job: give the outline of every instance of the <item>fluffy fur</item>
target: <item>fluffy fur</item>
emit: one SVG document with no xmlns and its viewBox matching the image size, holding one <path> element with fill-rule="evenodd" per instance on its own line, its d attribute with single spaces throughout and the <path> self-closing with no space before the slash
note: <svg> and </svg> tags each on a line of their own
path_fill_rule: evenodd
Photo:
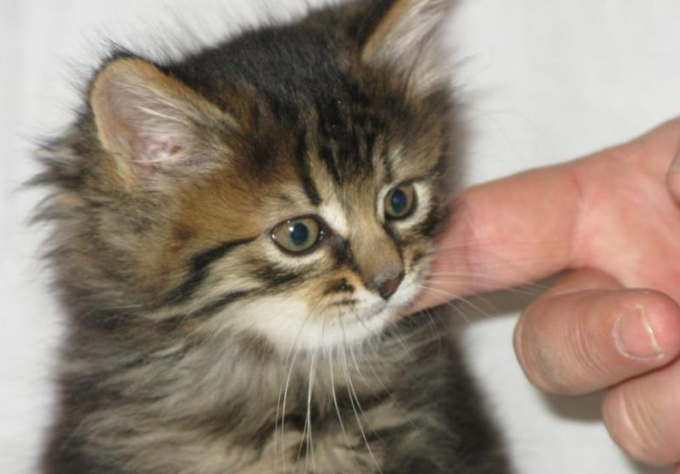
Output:
<svg viewBox="0 0 680 474">
<path fill-rule="evenodd" d="M 452 106 L 433 37 L 451 7 L 450 0 L 364 0 L 315 11 L 295 23 L 255 30 L 174 63 L 157 64 L 127 52 L 114 54 L 93 78 L 84 111 L 68 132 L 49 147 L 44 172 L 37 181 L 55 190 L 41 217 L 55 221 L 50 258 L 71 323 L 60 366 L 61 407 L 44 460 L 44 474 L 254 474 L 267 473 L 364 474 L 506 473 L 505 458 L 441 314 L 420 314 L 400 321 L 397 315 L 416 296 L 427 277 L 433 243 L 447 210 L 444 175 L 452 150 Z M 283 223 L 299 217 L 314 218 L 324 233 L 309 251 L 292 254 L 273 242 L 272 233 Z M 390 193 L 401 186 L 409 187 L 416 196 L 411 213 L 397 220 L 387 217 Z"/>
</svg>

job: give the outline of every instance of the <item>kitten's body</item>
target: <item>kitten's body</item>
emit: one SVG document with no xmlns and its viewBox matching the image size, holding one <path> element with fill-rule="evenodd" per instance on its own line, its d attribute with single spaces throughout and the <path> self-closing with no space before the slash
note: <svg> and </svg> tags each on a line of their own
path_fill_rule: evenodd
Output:
<svg viewBox="0 0 680 474">
<path fill-rule="evenodd" d="M 44 215 L 59 222 L 53 241 L 58 284 L 73 320 L 61 367 L 62 408 L 45 460 L 45 474 L 257 474 L 264 473 L 365 474 L 504 473 L 508 471 L 495 433 L 489 426 L 443 319 L 424 314 L 396 323 L 395 314 L 415 296 L 427 275 L 432 243 L 444 214 L 443 171 L 449 150 L 450 106 L 446 88 L 424 47 L 448 0 L 378 0 L 319 11 L 298 24 L 259 30 L 176 63 L 158 67 L 126 53 L 111 60 L 94 79 L 87 108 L 76 126 L 54 145 L 43 180 L 57 189 Z M 271 241 L 277 229 L 297 216 L 312 217 L 323 230 L 311 248 L 295 256 Z M 391 220 L 382 215 L 395 188 L 418 194 L 412 213 Z"/>
<path fill-rule="evenodd" d="M 203 345 L 199 348 L 159 354 L 149 349 L 145 361 L 131 361 L 117 367 L 112 360 L 98 361 L 90 372 L 80 364 L 66 377 L 69 395 L 46 463 L 49 474 L 138 473 L 294 473 L 311 472 L 320 474 L 361 473 L 407 474 L 446 473 L 505 473 L 503 454 L 494 433 L 487 427 L 480 402 L 449 341 L 433 338 L 432 321 L 421 315 L 409 329 L 403 325 L 398 332 L 366 348 L 335 354 L 334 358 L 318 356 L 313 360 L 301 353 L 286 360 L 261 352 L 257 345 L 239 348 L 240 340 L 227 347 Z M 88 449 L 82 449 L 73 424 L 82 423 L 76 431 L 87 437 Z M 99 368 L 105 363 L 116 375 L 104 374 Z M 314 383 L 308 405 L 310 374 Z"/>
</svg>

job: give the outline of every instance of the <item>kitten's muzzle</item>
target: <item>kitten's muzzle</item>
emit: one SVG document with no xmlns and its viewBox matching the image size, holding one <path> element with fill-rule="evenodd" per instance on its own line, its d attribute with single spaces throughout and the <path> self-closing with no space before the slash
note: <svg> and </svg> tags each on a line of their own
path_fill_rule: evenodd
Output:
<svg viewBox="0 0 680 474">
<path fill-rule="evenodd" d="M 398 289 L 400 285 L 404 278 L 404 272 L 402 271 L 397 277 L 391 278 L 377 284 L 377 288 L 380 295 L 384 300 L 388 300 Z"/>
</svg>

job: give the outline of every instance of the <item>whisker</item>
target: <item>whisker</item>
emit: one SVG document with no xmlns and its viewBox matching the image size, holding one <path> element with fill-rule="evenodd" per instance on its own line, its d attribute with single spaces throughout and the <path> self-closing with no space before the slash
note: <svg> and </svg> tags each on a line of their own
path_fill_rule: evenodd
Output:
<svg viewBox="0 0 680 474">
<path fill-rule="evenodd" d="M 384 391 L 390 398 L 400 410 L 410 424 L 416 429 L 418 428 L 410 416 L 409 412 L 403 408 L 401 404 L 393 394 L 387 387 L 371 363 L 367 356 L 364 361 Z M 380 357 L 377 352 L 376 348 L 372 348 L 374 353 L 378 357 Z M 361 375 L 361 372 L 357 365 L 357 369 Z M 355 357 L 355 364 L 357 363 Z M 353 351 L 352 353 L 353 357 L 354 355 Z"/>
<path fill-rule="evenodd" d="M 333 354 L 334 350 L 331 350 L 329 354 L 329 366 L 331 381 L 331 386 L 333 402 L 340 426 L 348 451 L 352 452 L 353 450 L 352 446 L 349 439 L 342 417 L 339 407 L 336 391 L 334 377 Z M 351 457 L 353 462 L 357 468 L 357 472 L 361 471 L 359 463 L 354 455 L 352 453 Z M 338 313 L 338 321 L 342 317 L 341 313 Z"/>
<path fill-rule="evenodd" d="M 341 320 L 341 326 L 343 334 L 343 344 L 344 348 L 343 352 L 344 366 L 347 384 L 347 389 L 351 405 L 360 431 L 368 452 L 376 467 L 379 473 L 383 474 L 382 471 L 372 450 L 369 443 L 354 402 L 353 396 L 356 396 L 350 376 L 346 353 L 346 349 L 348 346 L 346 342 L 346 334 L 344 329 L 344 325 Z M 357 399 L 357 405 L 358 403 L 358 397 Z M 362 410 L 362 414 L 365 416 Z"/>
<path fill-rule="evenodd" d="M 437 340 L 438 344 L 438 353 L 442 353 L 442 338 L 437 327 L 436 322 L 431 310 L 425 308 L 424 312 L 428 317 L 428 322 L 432 329 L 433 337 Z"/>
<path fill-rule="evenodd" d="M 487 248 L 492 248 L 495 246 L 501 246 L 505 247 L 512 246 L 519 248 L 525 247 L 526 248 L 532 249 L 536 247 L 536 242 L 523 242 L 507 240 L 478 239 L 472 242 L 468 241 L 443 247 L 441 246 L 436 246 L 428 250 L 428 253 L 433 254 L 450 251 L 475 249 L 477 252 L 479 247 Z M 541 246 L 552 244 L 557 248 L 562 248 L 564 244 L 564 241 L 554 240 L 551 242 L 541 241 Z M 491 256 L 500 260 L 505 260 L 500 255 L 484 249 L 481 253 Z M 530 258 L 539 258 L 537 256 Z"/>
<path fill-rule="evenodd" d="M 314 456 L 313 443 L 313 437 L 311 413 L 311 407 L 316 365 L 316 354 L 313 354 L 310 365 L 310 369 L 308 387 L 307 407 L 305 428 L 307 433 L 306 443 L 308 452 L 305 461 L 305 474 L 308 472 L 309 460 L 311 456 L 313 466 L 316 465 Z M 304 430 L 303 432 L 303 438 L 304 436 Z M 301 445 L 302 447 L 302 440 Z"/>
<path fill-rule="evenodd" d="M 440 303 L 449 306 L 455 310 L 457 314 L 463 317 L 468 326 L 472 326 L 472 323 L 464 312 L 458 307 L 448 298 L 450 295 L 444 292 L 431 288 L 427 288 L 427 289 L 436 293 L 441 293 L 445 295 L 445 298 L 441 299 Z M 458 301 L 463 301 L 463 299 L 459 299 Z"/>
<path fill-rule="evenodd" d="M 283 391 L 283 398 L 281 406 L 281 444 L 282 466 L 284 466 L 284 474 L 286 469 L 285 456 L 285 423 L 286 405 L 288 393 L 289 385 L 292 373 L 298 353 L 297 347 L 294 353 L 290 367 L 285 383 L 285 387 Z M 277 403 L 277 421 L 278 419 L 278 405 Z M 276 425 L 275 427 L 275 434 L 276 432 Z M 276 441 L 275 444 L 276 447 Z"/>
<path fill-rule="evenodd" d="M 279 388 L 279 394 L 277 402 L 277 408 L 275 422 L 275 433 L 274 437 L 275 457 L 277 452 L 277 440 L 279 413 L 281 416 L 281 424 L 280 428 L 281 436 L 281 447 L 282 465 L 285 473 L 286 472 L 285 453 L 285 422 L 286 406 L 290 381 L 294 367 L 299 351 L 299 340 L 302 333 L 313 312 L 317 305 L 314 306 L 307 315 L 300 328 L 293 343 L 286 356 L 284 363 L 284 372 L 289 358 L 292 352 L 292 358 L 284 386 Z"/>
<path fill-rule="evenodd" d="M 494 288 L 507 283 L 507 279 L 497 278 L 486 275 L 472 273 L 458 272 L 433 272 L 428 275 L 434 277 L 459 277 L 446 280 L 439 278 L 429 281 L 429 283 L 456 283 L 460 284 L 472 281 L 476 282 L 480 282 L 488 281 Z M 548 285 L 541 283 L 527 281 L 525 282 L 515 282 L 514 286 L 498 291 L 507 291 L 513 293 L 534 297 L 539 295 L 548 289 Z"/>
<path fill-rule="evenodd" d="M 335 409 L 338 416 L 338 419 L 342 433 L 346 443 L 347 447 L 351 450 L 351 446 L 344 424 L 340 411 L 336 393 L 334 378 L 333 355 L 331 351 L 329 358 L 329 365 L 331 384 L 332 396 Z"/>
</svg>

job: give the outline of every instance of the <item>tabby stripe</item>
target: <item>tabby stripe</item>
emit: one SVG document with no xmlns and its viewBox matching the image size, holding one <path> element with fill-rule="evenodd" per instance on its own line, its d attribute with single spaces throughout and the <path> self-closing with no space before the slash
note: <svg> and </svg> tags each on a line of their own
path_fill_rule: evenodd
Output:
<svg viewBox="0 0 680 474">
<path fill-rule="evenodd" d="M 192 312 L 187 316 L 191 319 L 207 319 L 231 304 L 250 295 L 250 291 L 235 291 L 224 296 L 214 301 L 195 311 Z"/>
<path fill-rule="evenodd" d="M 361 150 L 362 146 L 361 140 L 357 131 L 356 128 L 352 128 L 347 134 L 347 135 L 341 143 L 340 150 L 346 153 L 346 161 L 352 160 L 357 167 L 366 167 L 370 172 L 373 168 L 373 163 L 369 160 L 362 156 Z"/>
<path fill-rule="evenodd" d="M 422 261 L 422 260 L 429 254 L 423 251 L 418 251 L 420 252 L 417 252 L 412 255 L 410 264 L 412 268 L 414 267 Z"/>
<path fill-rule="evenodd" d="M 235 291 L 207 304 L 199 309 L 185 314 L 181 314 L 161 321 L 156 327 L 160 332 L 173 332 L 183 324 L 191 321 L 208 319 L 231 304 L 249 295 L 250 291 Z"/>
<path fill-rule="evenodd" d="M 336 99 L 323 102 L 320 101 L 316 102 L 316 107 L 318 115 L 318 130 L 322 137 L 326 139 L 340 139 L 344 136 L 345 126 L 343 119 L 343 115 L 339 108 Z"/>
<path fill-rule="evenodd" d="M 329 146 L 323 145 L 319 151 L 319 155 L 322 161 L 328 170 L 331 176 L 337 184 L 341 184 L 341 177 L 338 170 L 333 153 Z"/>
<path fill-rule="evenodd" d="M 211 264 L 218 260 L 223 258 L 236 248 L 242 245 L 253 242 L 255 238 L 243 239 L 227 242 L 195 256 L 192 260 L 190 275 L 184 283 L 179 288 L 172 292 L 170 297 L 167 298 L 167 304 L 177 304 L 188 300 L 196 291 L 207 277 Z"/>
<path fill-rule="evenodd" d="M 370 131 L 365 133 L 365 147 L 366 155 L 365 159 L 372 164 L 373 154 L 375 146 L 376 138 L 376 133 Z"/>
<path fill-rule="evenodd" d="M 332 248 L 332 254 L 335 260 L 335 269 L 339 268 L 345 265 L 352 271 L 360 275 L 362 274 L 347 240 L 342 240 L 341 242 L 333 245 Z"/>
<path fill-rule="evenodd" d="M 443 214 L 442 209 L 435 205 L 430 211 L 424 220 L 420 224 L 417 229 L 417 232 L 426 237 L 433 238 L 443 230 Z"/>
<path fill-rule="evenodd" d="M 385 178 L 386 184 L 394 182 L 394 173 L 388 147 L 386 146 L 381 156 L 381 160 L 385 173 Z"/>
<path fill-rule="evenodd" d="M 303 132 L 298 135 L 295 157 L 296 159 L 297 171 L 303 186 L 303 188 L 311 203 L 316 206 L 321 205 L 321 198 L 317 189 L 311 177 L 311 172 L 309 164 L 306 159 L 307 155 L 307 144 L 304 132 Z"/>
<path fill-rule="evenodd" d="M 266 283 L 269 288 L 274 288 L 297 283 L 305 276 L 301 273 L 280 271 L 278 270 L 267 270 L 260 272 L 259 271 L 257 276 Z"/>
<path fill-rule="evenodd" d="M 371 97 L 361 90 L 360 85 L 347 75 L 343 75 L 340 79 L 345 90 L 348 94 L 354 104 L 358 105 L 367 109 L 371 107 L 372 103 Z"/>
<path fill-rule="evenodd" d="M 263 290 L 294 284 L 303 279 L 306 274 L 305 272 L 300 272 L 290 271 L 273 266 L 270 262 L 257 258 L 255 258 L 246 262 L 244 266 L 249 269 L 252 274 L 264 285 Z"/>
<path fill-rule="evenodd" d="M 296 106 L 292 102 L 281 99 L 268 92 L 264 92 L 265 99 L 273 115 L 278 119 L 290 126 L 296 126 L 300 120 L 300 114 Z"/>
</svg>

